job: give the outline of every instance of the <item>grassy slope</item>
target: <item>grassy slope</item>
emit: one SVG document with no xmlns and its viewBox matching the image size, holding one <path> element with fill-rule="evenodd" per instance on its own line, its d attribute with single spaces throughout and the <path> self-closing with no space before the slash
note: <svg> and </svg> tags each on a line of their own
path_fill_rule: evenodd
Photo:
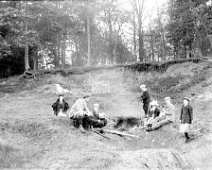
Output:
<svg viewBox="0 0 212 170">
<path fill-rule="evenodd" d="M 124 70 L 121 68 L 108 70 L 107 72 L 101 70 L 81 75 L 72 75 L 68 77 L 64 77 L 60 75 L 46 75 L 37 82 L 30 81 L 24 82 L 20 89 L 15 89 L 16 92 L 8 95 L 2 94 L 0 105 L 1 118 L 0 125 L 0 168 L 24 168 L 28 169 L 32 168 L 49 169 L 103 169 L 122 169 L 127 167 L 136 169 L 141 168 L 146 169 L 158 167 L 157 162 L 163 166 L 167 166 L 155 157 L 152 161 L 147 160 L 151 153 L 144 152 L 147 158 L 138 150 L 146 148 L 155 148 L 159 149 L 166 148 L 175 148 L 186 156 L 194 165 L 204 169 L 202 160 L 209 164 L 212 153 L 210 152 L 211 144 L 210 132 L 212 119 L 210 112 L 211 101 L 200 103 L 201 98 L 196 97 L 201 93 L 204 95 L 203 86 L 206 94 L 210 92 L 210 85 L 212 84 L 211 75 L 210 64 L 206 63 L 196 64 L 183 64 L 171 66 L 165 73 L 138 73 Z M 137 103 L 136 96 L 139 95 L 138 87 L 143 82 L 147 83 L 153 96 L 160 100 L 163 96 L 170 95 L 173 97 L 175 102 L 179 102 L 179 98 L 185 95 L 196 94 L 192 97 L 195 103 L 195 114 L 196 124 L 203 127 L 205 135 L 192 143 L 187 145 L 183 145 L 183 139 L 179 138 L 177 131 L 177 124 L 172 127 L 166 128 L 147 134 L 141 130 L 130 132 L 141 136 L 140 140 L 118 137 L 120 136 L 107 135 L 113 139 L 110 141 L 90 132 L 83 134 L 69 125 L 69 120 L 65 118 L 58 118 L 52 117 L 53 113 L 50 106 L 56 98 L 54 84 L 59 83 L 65 88 L 70 89 L 71 93 L 66 95 L 67 100 L 71 105 L 76 98 L 83 94 L 81 92 L 92 91 L 94 95 L 92 97 L 90 103 L 99 102 L 102 110 L 109 117 L 118 116 L 135 116 L 140 117 L 142 113 L 142 105 Z M 14 78 L 5 82 L 11 84 L 17 80 Z M 158 85 L 164 89 L 158 92 Z M 181 168 L 187 166 L 186 162 L 180 161 L 184 162 Z M 186 85 L 191 88 L 181 88 Z M 174 90 L 179 90 L 177 96 Z M 169 166 L 174 162 L 179 166 L 175 159 Z M 198 74 L 203 75 L 196 79 Z M 134 154 L 135 159 L 130 160 Z M 169 85 L 174 82 L 174 86 Z M 159 80 L 155 82 L 152 80 Z"/>
</svg>

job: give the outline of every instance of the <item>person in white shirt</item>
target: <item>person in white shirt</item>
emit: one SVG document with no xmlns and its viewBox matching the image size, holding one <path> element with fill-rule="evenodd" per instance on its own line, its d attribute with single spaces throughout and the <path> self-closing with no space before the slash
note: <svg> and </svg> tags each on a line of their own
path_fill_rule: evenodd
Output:
<svg viewBox="0 0 212 170">
<path fill-rule="evenodd" d="M 92 114 L 88 108 L 87 105 L 88 100 L 89 102 L 90 95 L 84 95 L 83 97 L 76 100 L 76 101 L 71 108 L 71 109 L 69 113 L 70 120 L 71 119 L 73 119 L 74 126 L 78 128 L 79 126 L 79 129 L 83 132 L 85 132 L 85 130 L 83 126 L 84 125 L 85 117 L 87 116 L 91 116 Z"/>
</svg>

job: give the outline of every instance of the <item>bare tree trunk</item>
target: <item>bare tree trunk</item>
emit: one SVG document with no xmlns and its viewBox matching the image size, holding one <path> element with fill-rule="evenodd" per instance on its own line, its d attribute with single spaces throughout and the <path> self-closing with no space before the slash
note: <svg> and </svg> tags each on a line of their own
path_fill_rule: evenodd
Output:
<svg viewBox="0 0 212 170">
<path fill-rule="evenodd" d="M 152 61 L 156 60 L 155 59 L 155 55 L 154 57 L 155 54 L 154 49 L 154 33 L 153 33 L 151 25 L 149 23 L 150 37 L 150 45 L 151 51 Z"/>
<path fill-rule="evenodd" d="M 145 57 L 145 52 L 143 39 L 142 28 L 142 18 L 144 7 L 144 1 L 146 0 L 133 0 L 131 1 L 134 11 L 136 12 L 138 24 L 138 35 L 139 41 L 138 39 L 139 53 L 139 58 L 140 62 L 143 62 Z"/>
<path fill-rule="evenodd" d="M 156 60 L 155 59 L 154 46 L 154 36 L 151 32 L 151 36 L 150 43 L 152 56 L 152 61 Z"/>
<path fill-rule="evenodd" d="M 136 29 L 135 16 L 135 12 L 133 12 L 133 48 L 134 52 L 133 50 L 134 55 L 136 55 L 137 46 L 136 39 Z"/>
<path fill-rule="evenodd" d="M 34 71 L 38 70 L 38 57 L 37 56 L 33 58 L 34 64 L 33 62 L 33 67 Z"/>
<path fill-rule="evenodd" d="M 25 31 L 26 35 L 25 48 L 25 58 L 24 56 L 25 62 L 25 70 L 26 70 L 30 69 L 29 62 L 29 52 L 28 37 L 27 33 L 28 31 L 28 22 L 26 18 L 25 21 Z"/>
<path fill-rule="evenodd" d="M 57 41 L 56 39 L 57 42 L 55 50 L 56 50 L 56 54 L 54 60 L 56 61 L 54 63 L 56 68 L 60 66 L 60 41 L 61 41 L 59 37 L 59 34 L 57 34 L 56 37 Z"/>
<path fill-rule="evenodd" d="M 160 14 L 158 5 L 157 0 L 156 1 L 157 12 L 159 24 L 161 36 L 161 48 L 160 46 L 161 50 L 162 60 L 165 60 L 165 37 L 163 29 L 163 27 L 161 19 L 161 14 Z"/>
<path fill-rule="evenodd" d="M 87 2 L 87 8 L 88 12 L 87 17 L 87 34 L 88 48 L 88 53 L 87 54 L 88 58 L 87 65 L 90 66 L 91 66 L 91 39 L 90 24 L 90 15 L 88 1 Z"/>
<path fill-rule="evenodd" d="M 143 37 L 142 32 L 141 28 L 142 30 L 142 26 L 141 17 L 139 14 L 138 21 L 138 30 L 139 44 L 139 58 L 140 62 L 143 62 L 145 57 L 144 46 Z"/>
<path fill-rule="evenodd" d="M 62 42 L 62 61 L 61 59 L 62 63 L 62 67 L 64 70 L 65 66 L 65 54 L 66 46 L 65 42 L 66 44 L 65 38 L 66 40 L 65 36 Z"/>
</svg>

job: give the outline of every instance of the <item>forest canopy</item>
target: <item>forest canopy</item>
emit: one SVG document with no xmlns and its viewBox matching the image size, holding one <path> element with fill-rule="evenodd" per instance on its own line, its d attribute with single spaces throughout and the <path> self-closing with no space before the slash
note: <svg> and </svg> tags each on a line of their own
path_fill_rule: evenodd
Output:
<svg viewBox="0 0 212 170">
<path fill-rule="evenodd" d="M 17 74 L 22 74 L 25 70 L 34 69 L 32 70 L 86 66 L 117 64 L 123 64 L 133 62 L 157 62 L 171 60 L 176 60 L 184 58 L 189 58 L 207 56 L 212 53 L 212 4 L 211 0 L 168 0 L 160 7 L 157 0 L 152 0 L 155 6 L 156 15 L 154 15 L 147 6 L 147 0 L 127 0 L 124 2 L 120 0 L 65 0 L 63 1 L 0 1 L 0 77 L 6 77 Z"/>
</svg>

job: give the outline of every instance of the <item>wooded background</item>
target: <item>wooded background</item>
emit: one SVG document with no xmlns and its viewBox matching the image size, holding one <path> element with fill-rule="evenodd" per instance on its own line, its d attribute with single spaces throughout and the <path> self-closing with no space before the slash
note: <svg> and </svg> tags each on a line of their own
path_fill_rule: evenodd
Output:
<svg viewBox="0 0 212 170">
<path fill-rule="evenodd" d="M 159 8 L 157 0 L 152 0 L 156 5 L 157 16 L 153 16 L 150 12 L 146 12 L 145 0 L 125 0 L 129 6 L 123 5 L 123 0 L 65 0 L 63 1 L 0 1 L 0 78 L 18 74 L 22 74 L 26 70 L 30 70 L 77 67 L 82 66 L 107 65 L 116 64 L 124 64 L 134 62 L 157 62 L 187 58 L 200 58 L 203 56 L 210 56 L 212 52 L 212 0 L 169 0 Z"/>
</svg>

